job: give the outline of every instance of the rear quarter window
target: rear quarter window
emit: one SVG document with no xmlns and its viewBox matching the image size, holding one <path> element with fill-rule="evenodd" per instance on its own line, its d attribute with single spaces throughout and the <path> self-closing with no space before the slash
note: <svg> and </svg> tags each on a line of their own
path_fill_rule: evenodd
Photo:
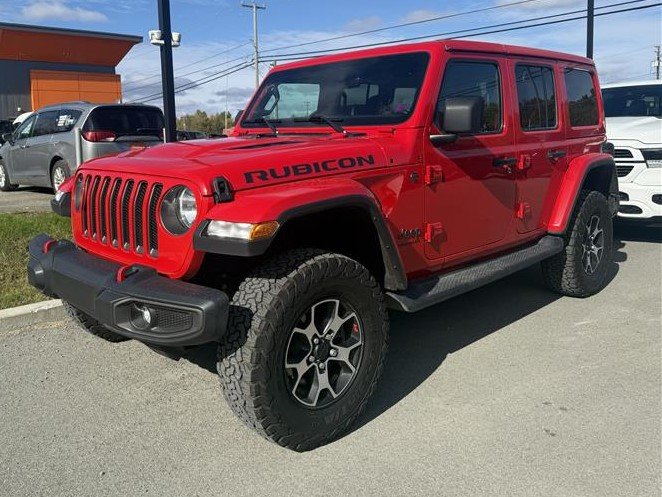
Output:
<svg viewBox="0 0 662 497">
<path fill-rule="evenodd" d="M 119 106 L 115 107 L 98 107 L 91 112 L 82 131 L 106 131 L 113 132 L 117 137 L 124 136 L 137 136 L 139 135 L 160 136 L 164 125 L 164 121 L 163 114 L 160 109 L 148 107 L 126 107 Z"/>
<path fill-rule="evenodd" d="M 588 71 L 575 69 L 566 69 L 564 72 L 565 84 L 567 93 L 570 121 L 572 127 L 597 125 L 599 121 L 598 109 L 596 97 L 596 92 L 592 74 Z"/>
</svg>

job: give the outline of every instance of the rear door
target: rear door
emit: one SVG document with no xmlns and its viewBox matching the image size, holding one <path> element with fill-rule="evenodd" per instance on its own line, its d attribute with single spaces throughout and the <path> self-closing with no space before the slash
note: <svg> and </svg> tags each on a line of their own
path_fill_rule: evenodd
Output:
<svg viewBox="0 0 662 497">
<path fill-rule="evenodd" d="M 38 112 L 32 136 L 29 141 L 29 148 L 26 150 L 24 160 L 26 172 L 31 179 L 32 183 L 46 186 L 50 184 L 50 177 L 51 143 L 52 135 L 55 131 L 55 127 L 58 111 L 54 110 L 52 111 Z"/>
<path fill-rule="evenodd" d="M 427 139 L 425 146 L 426 176 L 425 197 L 426 236 L 427 240 L 425 252 L 429 259 L 445 258 L 444 263 L 450 263 L 474 253 L 497 248 L 507 240 L 507 235 L 512 226 L 515 191 L 512 168 L 507 163 L 515 160 L 514 140 L 511 131 L 511 116 L 507 96 L 508 80 L 507 65 L 504 60 L 485 56 L 466 55 L 449 59 L 445 68 L 436 110 L 442 110 L 444 99 L 452 97 L 481 97 L 485 105 L 481 132 L 474 135 L 462 135 L 454 142 L 435 147 Z M 432 132 L 437 134 L 443 130 L 443 115 L 441 121 L 433 123 Z"/>
<path fill-rule="evenodd" d="M 560 101 L 563 101 L 558 68 L 555 63 L 538 60 L 510 59 L 510 69 L 515 81 L 515 91 L 513 95 L 513 106 L 515 110 L 515 120 L 514 133 L 519 152 L 515 170 L 517 189 L 517 202 L 515 206 L 515 213 L 517 220 L 517 232 L 525 234 L 541 228 L 540 222 L 544 211 L 551 208 L 547 194 L 554 171 L 561 173 L 567 168 L 567 148 L 564 131 L 563 116 L 560 110 Z"/>
</svg>

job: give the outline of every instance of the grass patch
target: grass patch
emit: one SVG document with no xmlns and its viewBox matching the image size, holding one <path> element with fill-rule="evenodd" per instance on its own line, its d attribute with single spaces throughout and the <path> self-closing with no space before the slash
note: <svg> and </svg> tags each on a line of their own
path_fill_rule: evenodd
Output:
<svg viewBox="0 0 662 497">
<path fill-rule="evenodd" d="M 16 214 L 0 214 L 0 309 L 42 301 L 48 298 L 29 285 L 27 281 L 26 268 L 28 256 L 26 247 L 30 239 L 40 233 L 46 233 L 57 239 L 64 238 L 71 238 L 70 219 L 59 216 L 53 213 L 18 213 Z"/>
</svg>

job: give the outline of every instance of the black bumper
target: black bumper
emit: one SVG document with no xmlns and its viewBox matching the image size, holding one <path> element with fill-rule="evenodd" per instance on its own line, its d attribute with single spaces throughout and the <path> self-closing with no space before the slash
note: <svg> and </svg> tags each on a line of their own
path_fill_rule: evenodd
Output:
<svg viewBox="0 0 662 497">
<path fill-rule="evenodd" d="M 117 282 L 117 275 L 120 265 L 83 252 L 67 241 L 55 241 L 43 233 L 32 239 L 29 244 L 28 281 L 46 295 L 60 298 L 89 315 L 116 333 L 153 345 L 166 346 L 196 345 L 220 340 L 226 329 L 229 305 L 227 295 L 221 291 L 157 275 L 154 269 L 136 265 L 125 271 L 123 281 Z M 146 309 L 149 316 L 148 321 L 144 319 Z"/>
</svg>

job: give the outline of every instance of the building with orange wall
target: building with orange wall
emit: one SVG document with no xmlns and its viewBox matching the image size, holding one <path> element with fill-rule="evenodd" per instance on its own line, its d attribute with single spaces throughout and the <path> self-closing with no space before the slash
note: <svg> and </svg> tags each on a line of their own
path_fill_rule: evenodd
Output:
<svg viewBox="0 0 662 497">
<path fill-rule="evenodd" d="M 116 103 L 122 100 L 121 78 L 114 69 L 134 45 L 142 42 L 142 37 L 117 34 L 14 24 L 0 23 L 0 119 L 7 119 L 23 112 L 35 110 L 47 105 L 70 101 L 81 100 L 97 103 Z"/>
</svg>

